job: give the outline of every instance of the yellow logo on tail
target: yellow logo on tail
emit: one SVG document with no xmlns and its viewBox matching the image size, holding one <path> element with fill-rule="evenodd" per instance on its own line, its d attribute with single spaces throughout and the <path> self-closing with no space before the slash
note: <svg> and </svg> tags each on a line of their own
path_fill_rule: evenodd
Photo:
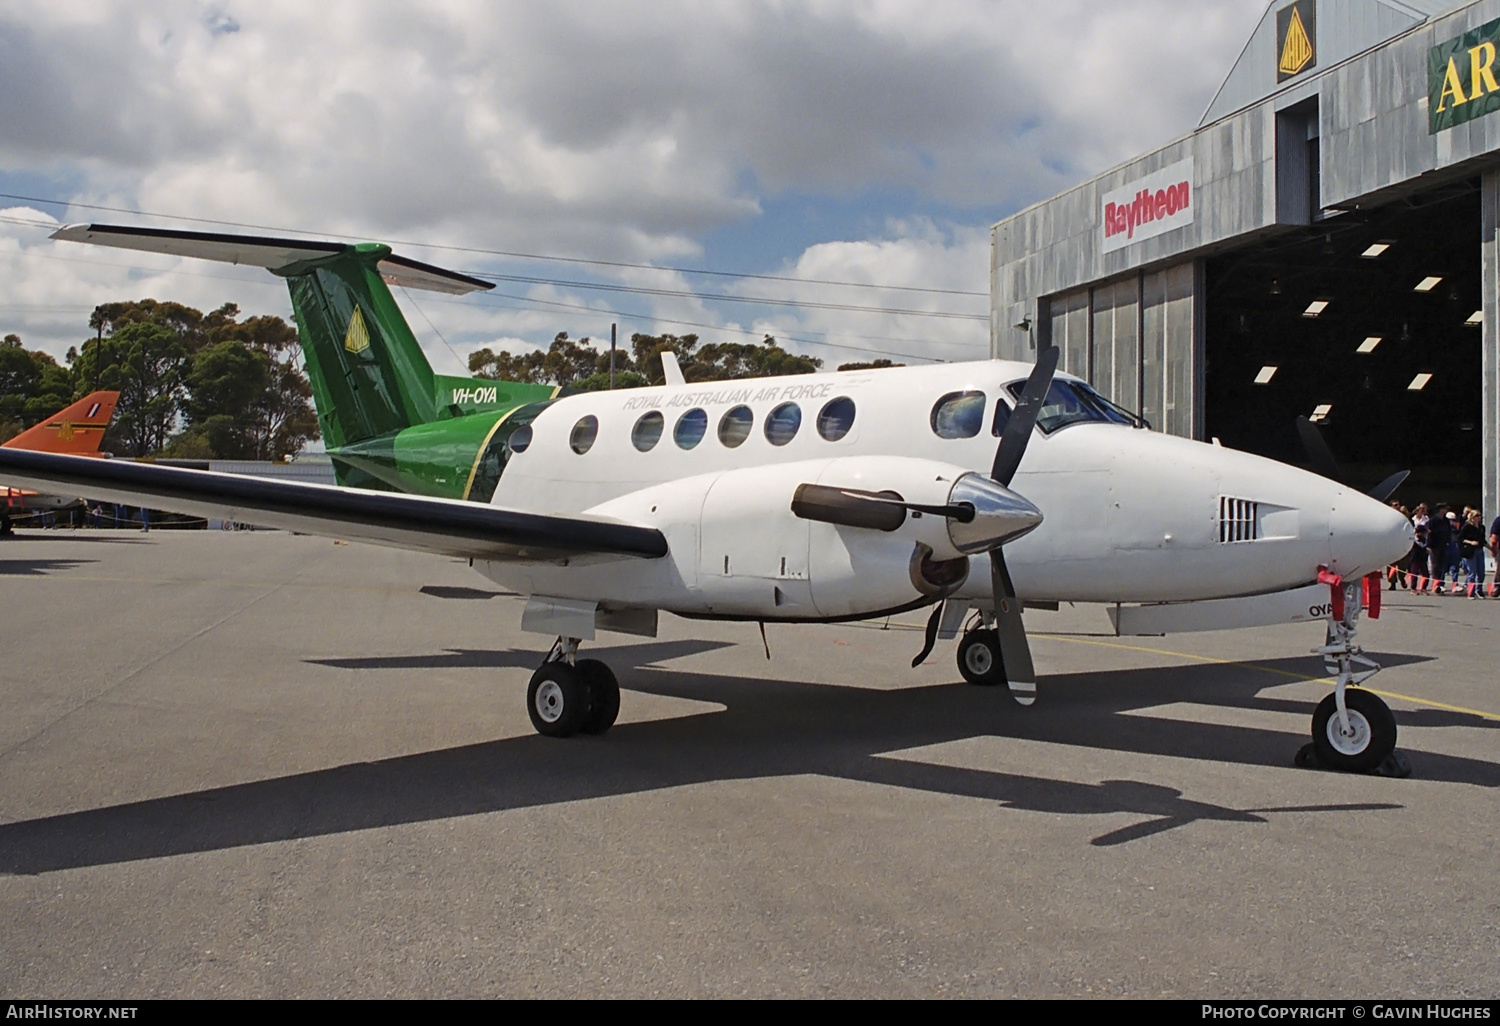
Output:
<svg viewBox="0 0 1500 1026">
<path fill-rule="evenodd" d="M 370 344 L 369 335 L 360 308 L 356 306 L 350 321 L 343 344 L 345 349 L 351 353 L 358 354 L 368 349 Z"/>
<path fill-rule="evenodd" d="M 1278 64 L 1278 69 L 1283 75 L 1292 76 L 1303 70 L 1313 58 L 1314 51 L 1299 12 L 1294 7 L 1286 31 L 1285 38 Z"/>
</svg>

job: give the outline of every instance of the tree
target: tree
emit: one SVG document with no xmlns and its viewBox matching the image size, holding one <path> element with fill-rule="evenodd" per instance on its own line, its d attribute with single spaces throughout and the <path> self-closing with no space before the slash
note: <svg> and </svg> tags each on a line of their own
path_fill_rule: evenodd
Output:
<svg viewBox="0 0 1500 1026">
<path fill-rule="evenodd" d="M 188 395 L 182 406 L 189 425 L 184 435 L 196 433 L 208 441 L 215 457 L 233 459 L 254 459 L 262 456 L 257 429 L 261 420 L 259 413 L 271 385 L 270 358 L 265 352 L 255 350 L 235 339 L 228 339 L 199 348 L 186 377 Z"/>
<path fill-rule="evenodd" d="M 698 335 L 651 335 L 633 333 L 628 351 L 616 350 L 614 387 L 627 388 L 664 384 L 661 355 L 669 350 L 675 354 L 687 382 L 808 373 L 813 373 L 823 365 L 820 359 L 788 353 L 768 334 L 761 343 L 719 343 L 700 346 Z M 469 356 L 470 371 L 477 376 L 517 382 L 553 383 L 576 390 L 601 390 L 610 387 L 610 352 L 588 346 L 590 339 L 570 340 L 566 332 L 558 333 L 548 350 L 519 355 L 482 348 Z"/>
<path fill-rule="evenodd" d="M 470 373 L 477 377 L 521 383 L 542 383 L 542 366 L 546 354 L 540 350 L 519 356 L 503 351 L 497 353 L 488 348 L 483 348 L 471 354 L 469 360 Z"/>
<path fill-rule="evenodd" d="M 19 336 L 7 333 L 0 341 L 0 441 L 4 441 L 66 407 L 73 399 L 72 377 L 68 369 L 60 366 L 49 354 L 25 349 Z"/>
<path fill-rule="evenodd" d="M 130 321 L 91 348 L 95 360 L 79 359 L 100 388 L 115 389 L 121 392 L 114 422 L 106 436 L 105 447 L 115 452 L 131 456 L 153 455 L 164 447 L 176 423 L 184 396 L 184 379 L 189 363 L 187 350 L 180 336 L 169 327 L 148 321 Z"/>
<path fill-rule="evenodd" d="M 321 433 L 311 401 L 312 391 L 302 367 L 302 351 L 296 329 L 280 317 L 265 315 L 240 320 L 238 306 L 226 303 L 207 314 L 179 303 L 149 299 L 104 304 L 96 308 L 89 321 L 96 334 L 68 354 L 80 389 L 110 386 L 107 381 L 130 378 L 132 370 L 120 366 L 124 352 L 118 340 L 131 331 L 150 325 L 173 334 L 181 349 L 175 394 L 176 402 L 167 430 L 176 429 L 178 412 L 186 416 L 187 428 L 173 443 L 171 454 L 198 457 L 274 459 L 292 455 Z M 167 435 L 117 440 L 126 434 L 124 420 L 128 412 L 123 395 L 118 429 L 110 432 L 117 450 L 142 455 L 162 449 Z M 142 453 L 135 445 L 154 443 L 152 448 Z"/>
<path fill-rule="evenodd" d="M 699 347 L 697 334 L 652 336 L 633 333 L 631 340 L 636 366 L 652 384 L 661 384 L 665 381 L 661 366 L 661 353 L 668 351 L 675 352 L 685 380 L 690 382 L 811 373 L 823 366 L 821 359 L 793 354 L 779 347 L 774 337 L 766 335 L 762 343 L 714 343 Z"/>
<path fill-rule="evenodd" d="M 854 362 L 839 365 L 837 369 L 841 371 L 851 371 L 869 369 L 879 369 L 905 366 L 905 364 L 897 364 L 886 358 L 880 358 L 869 362 Z"/>
</svg>

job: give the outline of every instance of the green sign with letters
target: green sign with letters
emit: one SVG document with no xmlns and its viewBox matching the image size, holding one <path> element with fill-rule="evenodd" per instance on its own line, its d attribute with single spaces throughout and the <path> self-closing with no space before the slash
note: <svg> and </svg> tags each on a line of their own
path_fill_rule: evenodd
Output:
<svg viewBox="0 0 1500 1026">
<path fill-rule="evenodd" d="M 1500 82 L 1497 78 L 1497 48 L 1500 44 L 1500 18 L 1430 49 L 1428 56 L 1429 135 L 1500 110 Z"/>
</svg>

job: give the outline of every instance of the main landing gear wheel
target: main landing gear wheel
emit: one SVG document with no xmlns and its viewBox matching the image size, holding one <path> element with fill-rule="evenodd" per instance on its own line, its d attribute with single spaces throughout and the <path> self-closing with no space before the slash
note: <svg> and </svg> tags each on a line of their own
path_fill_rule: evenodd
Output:
<svg viewBox="0 0 1500 1026">
<path fill-rule="evenodd" d="M 528 712 L 535 729 L 541 734 L 552 737 L 569 737 L 582 728 L 591 710 L 590 687 L 578 669 L 565 662 L 557 661 L 544 664 L 532 676 L 527 695 Z"/>
<path fill-rule="evenodd" d="M 1394 751 L 1397 738 L 1397 726 L 1392 711 L 1378 696 L 1359 688 L 1349 688 L 1344 692 L 1348 718 L 1348 730 L 1344 728 L 1338 713 L 1335 694 L 1329 694 L 1318 704 L 1312 720 L 1312 742 L 1318 759 L 1325 767 L 1347 772 L 1372 772 Z"/>
<path fill-rule="evenodd" d="M 579 729 L 582 733 L 594 735 L 605 733 L 614 723 L 618 715 L 620 706 L 620 690 L 615 676 L 606 664 L 599 660 L 591 659 L 578 659 L 574 667 L 586 684 L 590 698 L 590 708 Z"/>
<path fill-rule="evenodd" d="M 972 685 L 993 686 L 1006 683 L 1000 649 L 998 631 L 981 628 L 968 631 L 962 636 L 957 649 L 957 664 L 963 678 Z"/>
</svg>

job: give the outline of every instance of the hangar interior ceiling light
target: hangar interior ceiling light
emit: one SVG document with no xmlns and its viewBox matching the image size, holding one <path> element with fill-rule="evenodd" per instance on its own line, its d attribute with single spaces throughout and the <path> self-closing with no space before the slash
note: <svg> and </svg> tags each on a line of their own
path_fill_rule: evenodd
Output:
<svg viewBox="0 0 1500 1026">
<path fill-rule="evenodd" d="M 1317 299 L 1310 303 L 1303 312 L 1303 316 L 1308 317 L 1316 317 L 1322 313 L 1328 306 L 1330 301 L 1326 299 Z"/>
<path fill-rule="evenodd" d="M 1372 353 L 1382 340 L 1382 336 L 1371 336 L 1365 338 L 1357 348 L 1357 352 L 1363 354 Z"/>
<path fill-rule="evenodd" d="M 1315 422 L 1326 420 L 1331 412 L 1332 404 L 1318 404 L 1315 408 L 1312 414 L 1309 418 L 1310 421 Z"/>
<path fill-rule="evenodd" d="M 1278 366 L 1268 365 L 1262 367 L 1253 380 L 1255 384 L 1268 384 L 1278 369 Z"/>
<path fill-rule="evenodd" d="M 1392 246 L 1392 242 L 1383 240 L 1374 243 L 1367 247 L 1361 254 L 1362 257 L 1372 259 L 1379 257 Z"/>
<path fill-rule="evenodd" d="M 1431 379 L 1434 376 L 1430 373 L 1423 372 L 1416 375 L 1408 386 L 1408 390 L 1415 391 L 1421 391 Z"/>
<path fill-rule="evenodd" d="M 1424 278 L 1415 286 L 1414 291 L 1425 293 L 1430 292 L 1443 280 L 1441 277 L 1433 276 L 1429 276 Z"/>
<path fill-rule="evenodd" d="M 1481 326 L 1483 319 L 1483 312 L 1482 308 L 1474 311 L 1464 322 L 1466 326 Z"/>
</svg>

